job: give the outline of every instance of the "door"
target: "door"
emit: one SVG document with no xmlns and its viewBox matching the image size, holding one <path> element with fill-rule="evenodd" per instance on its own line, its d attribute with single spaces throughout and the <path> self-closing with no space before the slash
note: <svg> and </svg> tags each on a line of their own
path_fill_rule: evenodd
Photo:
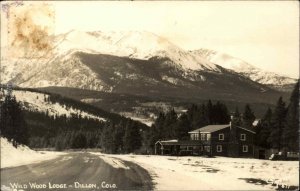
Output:
<svg viewBox="0 0 300 191">
<path fill-rule="evenodd" d="M 265 150 L 259 150 L 259 159 L 265 159 L 266 158 L 265 154 Z"/>
</svg>

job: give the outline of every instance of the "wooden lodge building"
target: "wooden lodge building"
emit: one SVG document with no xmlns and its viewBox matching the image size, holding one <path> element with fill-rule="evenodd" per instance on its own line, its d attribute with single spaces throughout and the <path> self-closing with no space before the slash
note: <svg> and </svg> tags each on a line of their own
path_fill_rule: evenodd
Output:
<svg viewBox="0 0 300 191">
<path fill-rule="evenodd" d="M 164 155 L 195 155 L 218 156 L 241 157 L 245 157 L 250 158 L 254 157 L 254 138 L 255 132 L 246 128 L 234 125 L 229 124 L 221 125 L 209 125 L 189 132 L 190 136 L 190 140 L 183 141 L 177 140 L 157 141 L 155 144 L 155 154 Z"/>
</svg>

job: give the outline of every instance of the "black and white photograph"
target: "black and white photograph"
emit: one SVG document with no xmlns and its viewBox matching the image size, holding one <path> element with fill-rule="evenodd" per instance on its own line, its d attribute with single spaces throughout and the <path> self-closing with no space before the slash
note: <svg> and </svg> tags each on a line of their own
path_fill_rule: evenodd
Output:
<svg viewBox="0 0 300 191">
<path fill-rule="evenodd" d="M 299 1 L 293 1 L 33 1 L 12 0 L 0 2 L 1 16 L 0 108 L 0 173 L 0 191 L 39 191 L 156 190 L 160 191 L 209 190 L 299 190 Z"/>
</svg>

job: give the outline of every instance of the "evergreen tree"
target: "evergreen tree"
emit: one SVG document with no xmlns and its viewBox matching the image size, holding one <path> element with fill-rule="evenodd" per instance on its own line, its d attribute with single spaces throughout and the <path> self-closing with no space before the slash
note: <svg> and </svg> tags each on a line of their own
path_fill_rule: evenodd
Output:
<svg viewBox="0 0 300 191">
<path fill-rule="evenodd" d="M 145 154 L 153 154 L 154 152 L 154 148 L 156 141 L 160 140 L 158 138 L 157 128 L 156 130 L 155 125 L 152 125 L 151 127 L 146 130 L 143 134 L 143 144 L 142 144 L 144 148 Z"/>
<path fill-rule="evenodd" d="M 66 140 L 64 138 L 66 137 L 61 136 L 57 136 L 57 138 L 55 140 L 55 148 L 57 151 L 61 151 L 66 148 Z"/>
<path fill-rule="evenodd" d="M 188 140 L 189 138 L 189 134 L 187 133 L 191 130 L 190 127 L 191 127 L 190 123 L 186 114 L 183 114 L 180 116 L 178 121 L 174 127 L 174 137 L 175 139 Z"/>
<path fill-rule="evenodd" d="M 166 118 L 164 113 L 162 112 L 160 112 L 156 120 L 155 121 L 155 126 L 157 134 L 157 138 L 159 139 L 163 139 L 165 137 L 164 126 L 165 120 Z"/>
<path fill-rule="evenodd" d="M 282 97 L 280 97 L 275 108 L 272 119 L 272 126 L 270 136 L 268 140 L 268 141 L 273 149 L 281 149 L 281 141 L 282 131 L 284 127 L 286 119 L 285 120 L 286 115 L 286 111 L 285 104 L 282 99 Z"/>
<path fill-rule="evenodd" d="M 128 120 L 127 125 L 126 123 L 125 133 L 123 139 L 123 143 L 125 152 L 128 153 L 132 152 L 140 148 L 141 146 L 141 142 L 142 138 L 141 137 L 140 130 L 137 125 L 136 122 L 132 121 L 133 120 Z"/>
<path fill-rule="evenodd" d="M 101 147 L 103 151 L 107 153 L 111 153 L 112 151 L 113 139 L 112 134 L 114 126 L 113 123 L 107 123 L 104 127 L 102 133 L 101 132 L 100 143 Z"/>
<path fill-rule="evenodd" d="M 272 111 L 269 107 L 265 114 L 263 118 L 258 122 L 256 129 L 255 144 L 262 147 L 269 149 L 270 147 L 270 145 L 268 141 L 267 141 L 270 135 L 272 126 Z"/>
<path fill-rule="evenodd" d="M 165 120 L 163 126 L 163 130 L 164 138 L 169 139 L 175 138 L 175 134 L 174 130 L 177 120 L 177 113 L 173 110 L 175 109 L 171 109 L 166 115 Z"/>
<path fill-rule="evenodd" d="M 72 148 L 86 148 L 87 146 L 87 140 L 85 134 L 82 132 L 78 132 L 75 134 L 75 138 L 73 140 L 72 144 Z"/>
<path fill-rule="evenodd" d="M 21 103 L 17 102 L 15 97 L 11 95 L 11 92 L 6 95 L 4 100 L 1 104 L 0 113 L 1 114 L 0 119 L 0 125 L 1 123 L 0 131 L 1 135 L 5 137 L 10 141 L 12 142 L 15 147 L 17 147 L 19 143 L 20 144 L 28 144 L 28 130 L 24 117 L 24 112 L 23 114 Z"/>
<path fill-rule="evenodd" d="M 124 149 L 123 146 L 124 148 L 123 142 L 123 138 L 125 134 L 125 129 L 124 127 L 121 123 L 115 127 L 112 135 L 114 146 L 113 151 L 113 153 L 122 153 Z"/>
<path fill-rule="evenodd" d="M 233 112 L 232 121 L 231 119 L 232 123 L 233 123 L 237 126 L 241 126 L 242 124 L 241 115 L 237 106 L 234 113 Z"/>
<path fill-rule="evenodd" d="M 208 124 L 214 124 L 213 118 L 214 118 L 213 114 L 214 116 L 213 109 L 213 105 L 210 99 L 207 104 L 206 109 L 208 120 Z"/>
<path fill-rule="evenodd" d="M 251 109 L 249 104 L 246 104 L 244 112 L 242 118 L 242 123 L 243 127 L 250 128 L 251 128 L 253 123 L 255 119 L 255 117 L 254 113 Z"/>
<path fill-rule="evenodd" d="M 225 124 L 229 123 L 230 119 L 230 117 L 228 111 L 228 110 L 225 104 L 223 104 L 218 101 L 214 106 L 213 104 L 212 112 L 213 110 L 212 120 L 212 124 Z"/>
<path fill-rule="evenodd" d="M 282 135 L 282 146 L 289 150 L 297 152 L 299 151 L 299 82 L 297 82 L 292 93 L 290 98 L 290 102 L 288 106 L 286 119 L 286 123 L 285 123 Z"/>
<path fill-rule="evenodd" d="M 191 129 L 196 129 L 198 128 L 209 124 L 209 118 L 207 108 L 207 106 L 203 104 L 200 106 L 193 105 L 192 108 L 189 109 L 187 113 L 188 115 L 187 114 L 188 119 L 191 123 Z"/>
</svg>

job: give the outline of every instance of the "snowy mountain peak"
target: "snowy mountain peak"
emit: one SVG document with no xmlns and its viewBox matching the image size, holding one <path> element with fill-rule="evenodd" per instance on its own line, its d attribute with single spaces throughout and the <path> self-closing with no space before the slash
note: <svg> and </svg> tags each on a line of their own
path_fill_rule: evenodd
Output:
<svg viewBox="0 0 300 191">
<path fill-rule="evenodd" d="M 203 58 L 208 60 L 213 63 L 220 66 L 233 71 L 242 75 L 248 78 L 259 83 L 278 87 L 286 85 L 288 85 L 296 83 L 296 79 L 295 79 L 288 77 L 279 75 L 275 73 L 265 71 L 250 64 L 238 58 L 236 58 L 227 54 L 219 52 L 213 50 L 203 49 L 198 49 L 200 50 L 190 51 L 190 52 Z"/>
<path fill-rule="evenodd" d="M 167 57 L 177 65 L 185 69 L 198 70 L 208 70 L 219 71 L 218 67 L 206 60 L 191 54 L 165 39 L 150 32 L 142 31 L 114 32 L 106 32 L 98 31 L 90 32 L 74 31 L 74 30 L 64 34 L 58 35 L 56 39 L 57 48 L 56 52 L 59 54 L 63 54 L 72 50 L 80 51 L 88 53 L 94 53 L 109 54 L 117 56 L 134 58 L 147 60 L 152 57 L 160 57 L 164 58 Z"/>
</svg>

